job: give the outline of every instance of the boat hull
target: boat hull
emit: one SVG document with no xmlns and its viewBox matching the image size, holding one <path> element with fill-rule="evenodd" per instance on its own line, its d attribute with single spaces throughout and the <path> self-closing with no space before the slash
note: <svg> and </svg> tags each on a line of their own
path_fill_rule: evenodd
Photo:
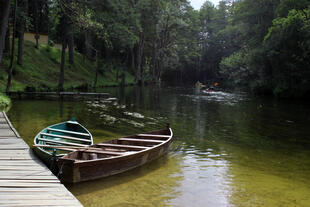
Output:
<svg viewBox="0 0 310 207">
<path fill-rule="evenodd" d="M 118 156 L 114 158 L 108 159 L 102 159 L 92 160 L 81 162 L 76 162 L 72 160 L 59 159 L 58 165 L 61 170 L 61 174 L 60 178 L 62 182 L 74 183 L 92 180 L 101 178 L 121 173 L 135 168 L 150 162 L 154 160 L 167 153 L 172 139 L 169 139 L 168 141 L 152 148 L 128 155 L 124 156 Z M 112 143 L 111 142 L 103 142 L 106 143 Z"/>
</svg>

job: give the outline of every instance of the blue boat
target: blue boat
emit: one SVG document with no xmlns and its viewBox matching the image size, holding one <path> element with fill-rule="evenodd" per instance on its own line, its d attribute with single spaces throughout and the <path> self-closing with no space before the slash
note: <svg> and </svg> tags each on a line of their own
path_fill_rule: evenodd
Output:
<svg viewBox="0 0 310 207">
<path fill-rule="evenodd" d="M 73 119 L 72 120 L 56 124 L 48 127 L 44 129 L 35 136 L 34 141 L 34 151 L 47 165 L 51 165 L 52 161 L 57 161 L 61 157 L 77 149 L 88 146 L 93 144 L 93 138 L 90 132 L 83 126 Z"/>
</svg>

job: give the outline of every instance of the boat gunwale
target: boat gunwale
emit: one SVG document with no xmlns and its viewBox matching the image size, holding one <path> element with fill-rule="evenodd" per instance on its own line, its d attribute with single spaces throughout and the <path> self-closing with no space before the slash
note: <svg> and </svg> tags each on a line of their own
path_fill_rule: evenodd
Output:
<svg viewBox="0 0 310 207">
<path fill-rule="evenodd" d="M 42 148 L 44 147 L 36 147 L 35 145 L 37 144 L 36 141 L 41 133 L 43 133 L 43 131 L 48 129 L 49 128 L 54 127 L 54 126 L 68 123 L 72 123 L 72 122 L 70 119 L 69 121 L 65 121 L 60 123 L 58 123 L 48 126 L 40 131 L 35 137 L 34 140 L 34 148 L 39 150 L 44 153 L 49 155 L 52 156 L 52 153 L 47 151 Z M 84 129 L 85 129 L 88 134 L 90 135 L 89 138 L 90 138 L 89 140 L 91 141 L 91 145 L 93 145 L 93 137 L 91 133 L 82 125 L 79 122 L 75 121 L 73 122 L 75 122 Z M 64 153 L 60 154 L 56 154 L 56 157 L 61 157 L 66 155 L 69 153 Z M 43 148 L 47 148 L 49 147 L 45 147 Z"/>
<path fill-rule="evenodd" d="M 148 133 L 156 132 L 160 131 L 169 130 L 170 132 L 169 138 L 163 142 L 148 148 L 140 151 L 136 151 L 132 153 L 124 153 L 124 155 L 114 156 L 109 157 L 105 158 L 100 158 L 92 160 L 80 160 L 72 158 L 68 158 L 64 157 L 67 156 L 69 153 L 63 157 L 62 156 L 59 160 L 63 161 L 64 162 L 70 162 L 74 164 L 75 165 L 84 164 L 92 164 L 96 162 L 114 160 L 112 159 L 124 158 L 124 159 L 128 157 L 133 156 L 144 153 L 147 151 L 150 151 L 160 147 L 168 143 L 172 140 L 173 134 L 172 129 L 169 127 L 168 129 L 164 129 L 155 131 L 147 132 Z M 111 141 L 119 139 L 120 138 L 115 138 L 117 139 L 109 140 L 107 141 Z M 80 151 L 81 150 L 77 150 L 72 152 L 70 153 L 72 153 Z M 133 135 L 127 135 L 130 136 L 135 136 Z M 84 148 L 87 149 L 87 147 Z M 123 137 L 119 137 L 121 138 Z M 98 144 L 100 144 L 99 142 Z"/>
</svg>

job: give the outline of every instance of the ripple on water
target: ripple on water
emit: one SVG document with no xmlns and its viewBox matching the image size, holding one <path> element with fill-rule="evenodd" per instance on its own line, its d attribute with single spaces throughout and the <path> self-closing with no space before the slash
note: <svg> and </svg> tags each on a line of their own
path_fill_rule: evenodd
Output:
<svg viewBox="0 0 310 207">
<path fill-rule="evenodd" d="M 201 94 L 181 95 L 192 99 L 192 100 L 196 102 L 198 101 L 217 102 L 227 105 L 234 105 L 239 102 L 247 99 L 245 94 L 241 93 L 233 93 L 225 92 L 217 91 L 219 92 L 214 92 L 207 94 Z"/>
</svg>

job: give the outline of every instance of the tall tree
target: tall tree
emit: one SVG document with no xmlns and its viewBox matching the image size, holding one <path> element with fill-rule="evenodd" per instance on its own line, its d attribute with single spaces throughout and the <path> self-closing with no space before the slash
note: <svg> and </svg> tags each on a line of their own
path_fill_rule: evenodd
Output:
<svg viewBox="0 0 310 207">
<path fill-rule="evenodd" d="M 17 0 L 15 0 L 14 9 L 13 16 L 14 14 L 13 21 L 13 26 L 12 43 L 12 49 L 10 61 L 10 65 L 8 71 L 9 71 L 8 78 L 7 82 L 6 93 L 8 93 L 10 92 L 11 82 L 13 72 L 13 68 L 15 53 L 15 44 L 16 28 L 16 22 L 17 6 Z"/>
<path fill-rule="evenodd" d="M 64 74 L 65 68 L 66 54 L 66 50 L 68 42 L 67 26 L 68 18 L 64 9 L 61 10 L 62 16 L 60 22 L 60 26 L 62 33 L 62 45 L 61 60 L 59 77 L 58 90 L 60 92 L 64 90 Z"/>
<path fill-rule="evenodd" d="M 3 0 L 1 4 L 0 5 L 0 64 L 2 61 L 4 46 L 5 38 L 7 30 L 8 24 L 9 11 L 10 5 L 10 0 Z"/>
<path fill-rule="evenodd" d="M 20 64 L 18 65 L 23 66 L 23 62 L 24 46 L 24 35 L 27 23 L 28 7 L 28 0 L 22 0 L 20 4 L 19 4 L 21 9 L 20 10 L 19 14 L 18 31 L 18 53 L 17 64 Z"/>
</svg>

